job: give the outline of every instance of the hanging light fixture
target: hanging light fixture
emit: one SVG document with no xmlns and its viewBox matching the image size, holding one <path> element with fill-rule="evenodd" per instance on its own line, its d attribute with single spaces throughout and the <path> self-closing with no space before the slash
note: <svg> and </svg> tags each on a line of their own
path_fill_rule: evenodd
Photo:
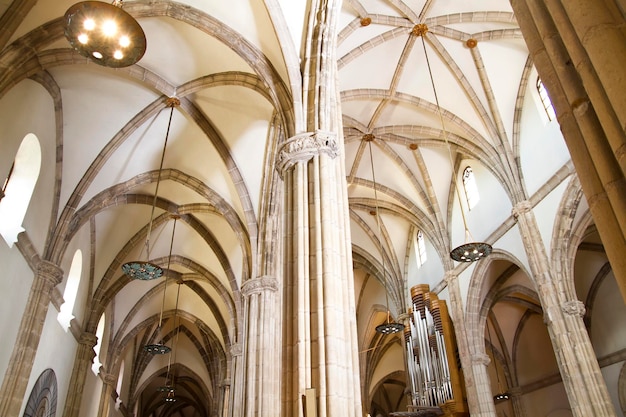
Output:
<svg viewBox="0 0 626 417">
<path fill-rule="evenodd" d="M 151 212 L 145 245 L 148 260 L 150 257 L 150 240 L 154 218 L 154 214 L 156 205 L 166 149 L 169 135 L 174 108 L 180 104 L 180 100 L 175 97 L 171 97 L 166 100 L 166 106 L 171 108 L 161 158 Z M 163 274 L 163 269 L 157 265 L 147 261 L 132 261 L 122 265 L 122 271 L 128 276 L 133 279 L 146 280 L 150 280 L 160 278 Z"/>
<path fill-rule="evenodd" d="M 380 242 L 380 249 L 382 269 L 383 276 L 382 276 L 386 300 L 387 317 L 385 323 L 378 325 L 375 330 L 379 333 L 385 334 L 391 334 L 399 332 L 404 329 L 404 324 L 391 321 L 391 316 L 389 308 L 388 291 L 387 293 L 385 259 L 382 246 L 382 229 L 380 219 L 378 195 L 377 194 L 377 186 L 374 166 L 371 146 L 371 142 L 376 138 L 373 134 L 367 134 L 363 136 L 363 140 L 367 142 L 368 146 L 371 169 L 373 183 L 374 185 L 375 209 L 376 210 L 369 212 L 376 217 L 378 233 Z"/>
<path fill-rule="evenodd" d="M 509 392 L 503 391 L 499 377 L 498 368 L 497 364 L 498 362 L 495 357 L 495 354 L 493 354 L 493 349 L 494 347 L 492 343 L 490 329 L 488 321 L 487 324 L 487 328 L 490 347 L 492 350 L 492 355 L 494 359 L 494 364 L 497 382 L 498 388 L 497 394 L 493 397 L 495 405 L 496 404 L 507 401 L 510 397 Z"/>
<path fill-rule="evenodd" d="M 167 346 L 162 342 L 157 343 L 144 345 L 144 349 L 149 353 L 156 354 L 165 354 L 170 352 L 171 348 Z M 176 227 L 176 223 L 180 216 L 176 214 L 171 215 L 171 217 L 174 221 L 170 245 L 167 267 L 168 272 L 170 269 L 171 259 L 174 240 L 175 231 Z M 162 325 L 165 302 L 167 286 L 167 278 L 164 283 L 164 288 L 162 300 L 162 304 L 160 312 L 158 329 L 160 333 L 162 330 Z"/>
<path fill-rule="evenodd" d="M 465 231 L 465 243 L 453 249 L 450 253 L 452 259 L 459 262 L 472 262 L 477 261 L 490 254 L 492 250 L 492 246 L 487 243 L 473 241 L 467 222 L 457 182 L 456 174 L 453 171 L 453 182 L 456 195 L 459 201 L 460 208 Z M 442 131 L 452 169 L 454 170 L 454 166 L 451 149 L 448 139 L 443 116 L 435 86 L 434 80 L 425 42 L 424 38 L 429 28 L 424 24 L 418 24 L 413 30 L 413 34 L 421 37 L 422 43 L 434 96 L 438 114 L 442 127 Z"/>
<path fill-rule="evenodd" d="M 168 362 L 168 366 L 164 386 L 161 386 L 156 390 L 165 393 L 164 402 L 176 402 L 175 391 L 175 375 L 170 375 L 172 362 L 176 363 L 176 348 L 178 343 L 180 328 L 180 323 L 178 317 L 178 310 L 180 291 L 180 287 L 184 281 L 180 280 L 176 283 L 178 284 L 174 317 L 174 323 L 176 330 L 176 334 L 173 346 Z M 172 357 L 172 352 L 173 354 L 173 360 Z M 170 376 L 171 378 L 171 384 L 170 381 Z"/>
<path fill-rule="evenodd" d="M 140 60 L 146 51 L 146 38 L 142 28 L 132 16 L 122 9 L 122 0 L 114 0 L 111 4 L 99 1 L 85 1 L 74 4 L 66 12 L 64 18 L 64 33 L 70 44 L 79 54 L 102 66 L 117 68 L 130 66 Z"/>
</svg>

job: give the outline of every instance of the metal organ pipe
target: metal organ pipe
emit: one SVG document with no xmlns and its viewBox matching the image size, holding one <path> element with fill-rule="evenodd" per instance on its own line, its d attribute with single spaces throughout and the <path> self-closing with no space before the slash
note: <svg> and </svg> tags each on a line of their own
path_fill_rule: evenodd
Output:
<svg viewBox="0 0 626 417">
<path fill-rule="evenodd" d="M 451 380 L 440 310 L 440 300 L 435 299 L 429 291 L 427 285 L 418 285 L 411 288 L 412 304 L 412 311 L 410 315 L 410 325 L 405 333 L 408 363 L 408 369 L 412 392 L 413 407 L 436 407 L 448 401 L 453 399 Z"/>
</svg>

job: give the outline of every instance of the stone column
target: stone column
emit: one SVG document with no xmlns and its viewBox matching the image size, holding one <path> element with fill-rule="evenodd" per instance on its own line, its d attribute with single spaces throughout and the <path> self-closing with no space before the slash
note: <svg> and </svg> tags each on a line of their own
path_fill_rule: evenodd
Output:
<svg viewBox="0 0 626 417">
<path fill-rule="evenodd" d="M 98 339 L 94 334 L 88 333 L 83 333 L 78 342 L 74 365 L 71 376 L 63 414 L 63 417 L 79 417 L 80 407 L 83 395 L 83 390 L 87 374 L 88 373 L 95 355 L 95 351 L 93 349 L 96 344 Z"/>
<path fill-rule="evenodd" d="M 117 376 L 101 371 L 100 376 L 103 382 L 101 393 L 99 409 L 98 416 L 107 417 L 109 416 L 110 406 L 113 399 L 112 396 L 116 389 Z"/>
<path fill-rule="evenodd" d="M 230 385 L 229 386 L 229 396 L 226 404 L 223 408 L 228 411 L 227 417 L 238 417 L 243 416 L 245 399 L 245 386 L 244 375 L 243 348 L 242 343 L 235 343 L 230 346 L 230 353 L 232 360 L 232 373 L 233 377 Z"/>
<path fill-rule="evenodd" d="M 230 390 L 231 383 L 230 379 L 226 379 L 220 384 L 222 397 L 221 400 L 221 408 L 222 412 L 221 417 L 227 417 L 232 414 L 230 414 L 230 396 L 231 388 Z"/>
<path fill-rule="evenodd" d="M 523 393 L 519 387 L 514 387 L 507 390 L 510 396 L 510 399 L 513 410 L 514 416 L 519 417 L 526 417 L 527 413 L 522 399 Z"/>
<path fill-rule="evenodd" d="M 244 416 L 249 417 L 261 417 L 273 415 L 280 409 L 280 388 L 279 383 L 280 369 L 277 365 L 277 357 L 279 337 L 277 323 L 278 313 L 276 295 L 278 284 L 274 277 L 265 276 L 246 281 L 242 286 L 242 294 L 245 299 L 245 320 L 244 324 L 245 340 L 245 407 Z"/>
<path fill-rule="evenodd" d="M 471 356 L 472 366 L 472 372 L 474 379 L 476 394 L 477 407 L 478 412 L 476 413 L 470 412 L 472 416 L 495 416 L 496 412 L 493 397 L 490 380 L 487 369 L 491 361 L 490 357 L 484 353 L 476 353 Z"/>
<path fill-rule="evenodd" d="M 444 278 L 447 284 L 449 294 L 450 304 L 449 310 L 451 319 L 454 324 L 457 345 L 459 352 L 459 357 L 463 371 L 467 399 L 469 411 L 472 416 L 484 416 L 491 415 L 489 405 L 480 400 L 485 397 L 483 393 L 479 393 L 479 389 L 484 389 L 484 385 L 479 384 L 481 378 L 474 375 L 475 369 L 475 354 L 472 354 L 469 343 L 464 321 L 464 309 L 462 303 L 461 291 L 458 280 L 458 273 L 451 271 L 447 271 Z M 487 372 L 483 368 L 482 372 Z M 490 388 L 486 387 L 491 393 Z"/>
<path fill-rule="evenodd" d="M 356 319 L 345 182 L 342 158 L 337 158 L 339 146 L 336 134 L 318 131 L 297 136 L 288 140 L 281 149 L 279 162 L 285 182 L 286 210 L 287 214 L 285 258 L 285 315 L 283 391 L 284 404 L 282 408 L 285 416 L 303 416 L 302 397 L 307 389 L 316 389 L 318 417 L 337 416 L 360 417 L 362 413 L 356 329 Z"/>
<path fill-rule="evenodd" d="M 63 271 L 55 264 L 42 260 L 37 265 L 37 269 L 21 321 L 16 340 L 0 390 L 0 416 L 17 416 L 20 411 L 36 354 L 38 349 L 41 335 L 50 302 L 52 290 L 62 281 Z"/>
<path fill-rule="evenodd" d="M 626 82 L 626 68 L 623 64 L 625 47 L 623 30 L 624 20 L 614 0 L 606 0 L 601 2 L 525 0 L 511 0 L 511 4 L 529 49 L 530 54 L 543 82 L 548 90 L 557 115 L 560 126 L 577 172 L 581 173 L 579 179 L 623 297 L 626 301 L 626 233 L 626 135 L 623 129 L 626 118 L 626 106 L 621 93 Z"/>
<path fill-rule="evenodd" d="M 512 212 L 516 218 L 544 313 L 544 318 L 552 342 L 564 385 L 575 417 L 615 417 L 615 412 L 582 319 L 584 308 L 580 302 L 563 299 L 565 293 L 553 277 L 537 223 L 529 202 L 525 201 L 515 205 Z"/>
</svg>

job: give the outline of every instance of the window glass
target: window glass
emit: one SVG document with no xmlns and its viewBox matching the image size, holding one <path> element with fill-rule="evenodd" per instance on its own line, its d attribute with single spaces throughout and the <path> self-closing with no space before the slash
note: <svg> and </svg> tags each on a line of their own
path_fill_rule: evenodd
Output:
<svg viewBox="0 0 626 417">
<path fill-rule="evenodd" d="M 540 78 L 538 76 L 536 87 L 543 106 L 545 110 L 549 120 L 551 121 L 556 119 L 556 114 L 546 89 Z"/>
<path fill-rule="evenodd" d="M 469 210 L 475 207 L 479 200 L 478 190 L 475 178 L 471 167 L 467 166 L 463 172 L 462 180 L 466 198 Z"/>
<path fill-rule="evenodd" d="M 22 224 L 27 210 L 39 175 L 41 164 L 41 150 L 38 138 L 33 134 L 29 134 L 24 137 L 15 157 L 13 165 L 7 171 L 3 180 L 3 197 L 0 201 L 0 233 L 10 248 L 17 240 L 17 235 L 24 230 Z"/>
<path fill-rule="evenodd" d="M 74 255 L 70 268 L 63 296 L 64 302 L 61 306 L 60 311 L 58 316 L 58 320 L 67 332 L 70 325 L 70 321 L 74 318 L 73 309 L 79 286 L 82 268 L 82 251 L 77 250 Z"/>
<path fill-rule="evenodd" d="M 426 262 L 427 258 L 426 251 L 426 247 L 423 234 L 421 231 L 418 231 L 416 237 L 416 248 L 418 269 L 420 267 Z"/>
<path fill-rule="evenodd" d="M 104 333 L 105 323 L 105 315 L 103 314 L 99 320 L 96 332 L 97 342 L 94 347 L 95 355 L 92 366 L 92 371 L 97 375 L 99 374 L 102 364 L 99 358 L 99 354 L 102 346 L 102 341 Z"/>
</svg>

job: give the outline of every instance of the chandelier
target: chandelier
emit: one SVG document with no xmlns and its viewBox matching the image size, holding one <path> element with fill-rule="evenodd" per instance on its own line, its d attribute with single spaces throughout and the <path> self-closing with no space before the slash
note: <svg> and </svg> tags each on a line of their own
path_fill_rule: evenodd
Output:
<svg viewBox="0 0 626 417">
<path fill-rule="evenodd" d="M 122 9 L 122 0 L 115 0 L 111 4 L 99 1 L 84 1 L 75 4 L 68 9 L 64 16 L 64 33 L 71 46 L 81 55 L 100 65 L 113 68 L 127 67 L 139 61 L 146 51 L 146 37 L 140 25 L 132 16 Z"/>
<path fill-rule="evenodd" d="M 453 182 L 456 195 L 459 202 L 461 214 L 465 231 L 465 243 L 453 249 L 450 253 L 450 257 L 454 260 L 460 262 L 472 262 L 477 261 L 488 255 L 492 252 L 492 246 L 487 243 L 474 241 L 469 230 L 466 217 L 461 199 L 458 183 L 454 169 L 451 147 L 449 142 L 442 111 L 435 86 L 433 75 L 424 38 L 429 30 L 425 24 L 419 24 L 413 31 L 413 33 L 420 36 L 425 56 L 438 114 L 442 128 L 442 132 L 447 149 L 450 163 L 453 170 Z"/>
<path fill-rule="evenodd" d="M 368 146 L 371 169 L 373 185 L 374 185 L 375 209 L 376 210 L 371 212 L 372 215 L 376 216 L 377 226 L 380 245 L 380 250 L 382 269 L 382 278 L 385 292 L 386 304 L 386 321 L 375 328 L 377 332 L 385 335 L 396 333 L 403 330 L 405 325 L 392 321 L 389 306 L 385 262 L 382 244 L 382 230 L 380 218 L 378 197 L 377 190 L 378 186 L 377 186 L 373 160 L 371 145 L 371 142 L 376 138 L 371 134 L 367 134 L 363 136 L 363 140 L 367 142 Z"/>
<path fill-rule="evenodd" d="M 180 104 L 179 98 L 171 97 L 166 100 L 166 106 L 171 108 L 161 158 L 153 201 L 148 229 L 145 244 L 148 260 L 150 257 L 150 241 L 154 218 L 154 214 L 156 205 L 165 155 L 171 124 L 174 108 Z M 146 280 L 151 280 L 159 278 L 163 275 L 163 269 L 159 266 L 148 261 L 131 261 L 122 265 L 122 272 L 133 279 Z"/>
</svg>

